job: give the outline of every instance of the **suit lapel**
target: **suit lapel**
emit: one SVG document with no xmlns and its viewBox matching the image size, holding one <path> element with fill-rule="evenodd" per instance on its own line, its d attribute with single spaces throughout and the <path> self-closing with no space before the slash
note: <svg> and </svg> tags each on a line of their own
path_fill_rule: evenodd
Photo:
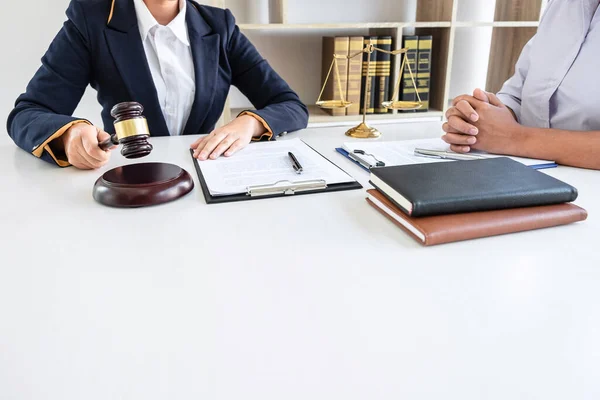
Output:
<svg viewBox="0 0 600 400">
<path fill-rule="evenodd" d="M 157 94 L 140 35 L 133 0 L 115 1 L 115 8 L 111 19 L 105 31 L 105 36 L 111 53 L 131 98 L 129 100 L 138 102 L 144 106 L 144 114 L 149 124 L 152 136 L 168 136 L 169 132 L 159 103 Z"/>
<path fill-rule="evenodd" d="M 188 2 L 186 21 L 187 22 L 194 65 L 196 85 L 195 97 L 189 119 L 184 130 L 185 134 L 196 134 L 209 133 L 200 131 L 205 120 L 210 112 L 214 99 L 214 95 L 217 83 L 220 51 L 220 36 L 217 34 L 211 34 L 212 30 L 201 15 L 195 3 Z"/>
</svg>

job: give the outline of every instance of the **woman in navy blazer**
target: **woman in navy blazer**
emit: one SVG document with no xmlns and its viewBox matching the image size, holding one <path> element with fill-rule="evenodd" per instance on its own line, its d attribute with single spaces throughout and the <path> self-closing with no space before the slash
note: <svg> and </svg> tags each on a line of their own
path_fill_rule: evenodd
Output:
<svg viewBox="0 0 600 400">
<path fill-rule="evenodd" d="M 7 123 L 9 134 L 18 146 L 38 157 L 61 166 L 75 165 L 80 168 L 96 168 L 106 164 L 111 153 L 99 150 L 98 143 L 114 132 L 110 109 L 120 102 L 135 101 L 142 104 L 152 136 L 168 136 L 169 132 L 160 106 L 138 27 L 133 0 L 72 0 L 67 11 L 68 19 L 42 59 L 42 65 L 29 84 L 25 93 L 19 97 Z M 308 112 L 296 94 L 262 57 L 246 37 L 240 32 L 230 11 L 201 5 L 189 0 L 187 4 L 186 20 L 197 88 L 189 118 L 182 133 L 186 135 L 210 133 L 192 145 L 200 159 L 215 158 L 223 154 L 230 155 L 253 140 L 269 140 L 284 132 L 302 129 L 307 126 Z M 237 86 L 257 110 L 244 112 L 229 124 L 216 130 L 214 128 L 224 108 L 231 85 Z M 83 119 L 72 116 L 88 84 L 97 89 L 105 132 Z M 153 0 L 165 8 L 178 2 L 168 0 Z"/>
</svg>

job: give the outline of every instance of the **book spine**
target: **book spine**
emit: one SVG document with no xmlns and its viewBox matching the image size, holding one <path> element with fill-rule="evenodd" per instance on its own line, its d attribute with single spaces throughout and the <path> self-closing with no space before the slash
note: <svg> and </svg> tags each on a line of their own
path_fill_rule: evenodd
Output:
<svg viewBox="0 0 600 400">
<path fill-rule="evenodd" d="M 401 101 L 409 101 L 413 102 L 417 100 L 416 93 L 410 74 L 411 70 L 416 82 L 417 74 L 418 39 L 418 36 L 408 36 L 403 38 L 403 48 L 408 48 L 406 55 L 406 65 L 402 74 L 402 83 L 400 97 Z M 404 112 L 414 112 L 412 111 L 401 111 Z M 408 69 L 410 64 L 410 70 Z"/>
<path fill-rule="evenodd" d="M 382 103 L 388 101 L 390 97 L 390 86 L 391 64 L 392 55 L 382 52 L 377 52 L 376 72 L 375 85 L 376 89 L 375 110 L 374 110 L 376 114 L 384 114 L 392 111 L 383 107 Z M 377 42 L 377 47 L 383 50 L 390 51 L 392 50 L 392 36 L 380 36 Z"/>
<path fill-rule="evenodd" d="M 371 84 L 370 91 L 369 107 L 367 111 L 369 115 L 375 113 L 375 107 L 377 95 L 376 79 L 377 61 L 377 52 L 373 52 L 371 55 L 371 69 L 370 74 L 371 72 L 370 80 Z M 377 46 L 379 37 L 375 36 L 373 40 L 374 45 Z"/>
<path fill-rule="evenodd" d="M 324 84 L 322 100 L 334 100 L 333 93 L 334 81 L 335 77 L 330 76 L 328 81 L 326 81 L 333 58 L 335 42 L 335 38 L 331 37 L 323 37 L 322 48 L 322 88 Z M 330 109 L 323 109 L 324 112 L 331 114 Z M 332 70 L 331 75 L 335 73 Z"/>
<path fill-rule="evenodd" d="M 337 61 L 338 68 L 333 68 L 328 81 L 327 81 L 323 95 L 323 99 L 328 100 L 341 100 L 340 91 L 345 100 L 347 96 L 348 66 L 348 60 L 345 58 L 338 58 Z M 335 53 L 337 55 L 347 56 L 349 49 L 349 37 L 323 37 L 323 44 L 322 80 L 325 81 Z M 333 116 L 342 116 L 346 115 L 346 110 L 342 108 L 338 109 L 325 109 L 324 111 Z M 339 72 L 339 81 L 336 73 Z"/>
<path fill-rule="evenodd" d="M 363 55 L 362 82 L 362 89 L 360 109 L 361 115 L 364 111 L 364 101 L 366 96 L 367 105 L 366 114 L 373 114 L 375 106 L 375 95 L 376 55 L 375 51 L 369 55 L 367 52 Z M 376 45 L 378 37 L 376 36 L 366 36 L 364 39 L 364 46 L 371 44 Z M 370 70 L 368 67 L 369 56 L 370 56 L 371 65 Z M 367 76 L 367 71 L 369 70 L 369 76 Z"/>
<path fill-rule="evenodd" d="M 349 61 L 348 73 L 347 100 L 353 104 L 346 109 L 346 115 L 359 115 L 361 107 L 360 101 L 361 99 L 362 79 L 363 58 L 360 54 Z M 349 55 L 355 54 L 364 48 L 364 37 L 351 37 L 349 44 Z"/>
<path fill-rule="evenodd" d="M 385 217 L 418 242 L 423 244 L 426 246 L 431 245 L 431 244 L 427 235 L 423 234 L 424 239 L 420 238 L 413 232 L 391 215 L 390 216 L 389 212 L 383 209 L 369 198 L 365 200 L 374 208 Z M 405 220 L 410 221 L 408 218 L 398 217 Z M 407 225 L 415 225 L 408 222 L 407 221 Z M 417 231 L 421 231 L 417 228 L 416 229 Z"/>
<path fill-rule="evenodd" d="M 369 190 L 367 201 L 382 214 L 419 242 L 429 246 L 487 237 L 565 225 L 585 220 L 587 216 L 586 211 L 571 204 L 564 204 L 516 209 L 439 216 L 431 218 L 424 224 L 403 214 L 401 210 L 394 210 L 393 205 L 379 199 L 375 191 Z M 388 210 L 383 209 L 371 199 L 379 200 Z M 415 232 L 422 234 L 420 238 Z M 446 228 L 452 225 L 452 229 Z"/>
<path fill-rule="evenodd" d="M 419 36 L 417 61 L 417 91 L 421 100 L 423 103 L 423 107 L 415 111 L 418 112 L 425 112 L 429 110 L 430 91 L 432 58 L 432 54 L 433 36 Z"/>
</svg>

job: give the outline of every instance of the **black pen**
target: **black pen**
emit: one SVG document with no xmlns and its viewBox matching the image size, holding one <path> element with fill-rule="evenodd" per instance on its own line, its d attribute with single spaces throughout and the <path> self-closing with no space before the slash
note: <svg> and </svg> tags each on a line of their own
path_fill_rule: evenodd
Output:
<svg viewBox="0 0 600 400">
<path fill-rule="evenodd" d="M 294 169 L 297 174 L 301 174 L 303 172 L 303 168 L 296 157 L 295 156 L 292 152 L 288 152 L 288 156 L 289 156 L 292 162 L 292 165 Z"/>
</svg>

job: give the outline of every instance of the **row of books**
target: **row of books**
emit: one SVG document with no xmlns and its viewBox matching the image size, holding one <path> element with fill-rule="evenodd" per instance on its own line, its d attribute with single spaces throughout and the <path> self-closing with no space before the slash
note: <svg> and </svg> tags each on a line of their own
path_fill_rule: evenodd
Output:
<svg viewBox="0 0 600 400">
<path fill-rule="evenodd" d="M 367 114 L 382 114 L 392 112 L 382 106 L 383 102 L 391 100 L 397 82 L 391 81 L 391 73 L 394 68 L 399 68 L 399 65 L 394 65 L 396 59 L 392 55 L 377 51 L 373 52 L 370 56 L 370 68 L 368 68 L 369 57 L 368 53 L 350 59 L 338 58 L 339 80 L 334 69 L 331 73 L 329 80 L 325 82 L 330 70 L 333 54 L 344 56 L 352 55 L 361 51 L 366 45 L 371 44 L 378 48 L 389 51 L 396 49 L 392 36 L 359 36 L 355 37 L 323 37 L 323 55 L 322 82 L 326 83 L 322 97 L 329 100 L 340 99 L 340 92 L 352 105 L 345 109 L 334 109 L 326 110 L 331 116 L 362 115 L 366 96 Z M 407 64 L 402 72 L 402 78 L 399 100 L 410 101 L 417 101 L 417 95 L 409 72 L 412 71 L 419 95 L 424 105 L 418 111 L 423 112 L 429 110 L 429 95 L 431 78 L 432 50 L 433 36 L 405 36 L 401 47 L 408 48 L 407 56 Z M 400 63 L 402 58 L 398 57 Z"/>
</svg>

